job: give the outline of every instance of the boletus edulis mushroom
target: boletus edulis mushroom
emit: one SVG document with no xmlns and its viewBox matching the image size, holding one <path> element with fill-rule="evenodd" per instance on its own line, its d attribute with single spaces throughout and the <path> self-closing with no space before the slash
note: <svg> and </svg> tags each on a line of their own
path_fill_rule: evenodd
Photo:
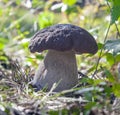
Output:
<svg viewBox="0 0 120 115">
<path fill-rule="evenodd" d="M 41 52 L 45 50 L 48 50 L 43 62 L 39 65 L 38 69 L 35 74 L 32 84 L 34 86 L 39 90 L 44 87 L 46 86 L 48 90 L 50 90 L 53 84 L 59 82 L 58 86 L 56 87 L 54 91 L 60 91 L 72 88 L 73 87 L 78 83 L 78 76 L 76 60 L 75 54 L 80 54 L 87 53 L 94 54 L 96 53 L 98 49 L 97 44 L 93 36 L 84 29 L 80 27 L 74 25 L 68 24 L 58 24 L 46 28 L 39 31 L 32 37 L 30 43 L 29 48 L 32 53 L 37 52 Z"/>
</svg>

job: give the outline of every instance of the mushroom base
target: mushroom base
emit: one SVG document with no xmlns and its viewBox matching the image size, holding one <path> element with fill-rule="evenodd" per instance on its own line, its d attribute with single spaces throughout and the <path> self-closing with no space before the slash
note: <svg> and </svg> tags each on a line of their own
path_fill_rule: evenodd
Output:
<svg viewBox="0 0 120 115">
<path fill-rule="evenodd" d="M 34 85 L 38 88 L 38 90 L 42 88 L 47 87 L 48 90 L 50 90 L 54 83 L 58 83 L 58 84 L 54 91 L 56 91 L 56 92 L 64 90 L 69 89 L 75 86 L 78 82 L 77 66 L 76 62 L 75 53 L 72 51 L 62 52 L 51 50 L 49 50 L 44 60 L 39 66 L 37 71 L 36 71 L 34 79 L 32 83 Z"/>
</svg>

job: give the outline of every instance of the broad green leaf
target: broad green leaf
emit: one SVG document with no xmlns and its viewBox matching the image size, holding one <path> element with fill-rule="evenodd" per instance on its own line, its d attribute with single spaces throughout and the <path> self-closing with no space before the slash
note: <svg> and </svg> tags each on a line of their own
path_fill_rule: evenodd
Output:
<svg viewBox="0 0 120 115">
<path fill-rule="evenodd" d="M 120 5 L 116 5 L 115 7 L 114 5 L 111 11 L 111 24 L 112 24 L 116 21 L 117 21 L 120 16 Z"/>
<path fill-rule="evenodd" d="M 111 11 L 111 26 L 114 22 L 115 24 L 115 20 L 116 22 L 120 16 L 120 0 L 106 0 L 111 3 L 111 8 L 112 6 Z"/>
<path fill-rule="evenodd" d="M 105 85 L 104 90 L 104 91 L 106 94 L 106 95 L 110 97 L 112 92 L 112 87 L 108 86 L 110 85 Z"/>
<path fill-rule="evenodd" d="M 119 54 L 115 56 L 115 60 L 116 64 L 118 62 L 120 62 L 120 54 Z"/>
<path fill-rule="evenodd" d="M 116 39 L 118 40 L 108 40 L 105 44 L 105 48 L 104 46 L 105 50 L 112 51 L 111 53 L 114 55 L 112 56 L 114 56 L 120 53 L 120 39 Z"/>
<path fill-rule="evenodd" d="M 114 5 L 116 5 L 114 6 L 120 5 L 120 0 L 112 0 L 113 4 Z"/>
<path fill-rule="evenodd" d="M 102 43 L 98 43 L 98 49 L 102 49 L 103 45 Z"/>
<path fill-rule="evenodd" d="M 115 83 L 112 87 L 112 89 L 114 93 L 117 97 L 120 97 L 120 84 L 119 83 Z"/>
<path fill-rule="evenodd" d="M 119 0 L 106 0 L 109 2 L 113 5 L 120 5 L 120 4 Z"/>
<path fill-rule="evenodd" d="M 64 3 L 68 5 L 70 5 L 70 6 L 75 4 L 77 0 L 63 0 L 63 4 Z"/>
<path fill-rule="evenodd" d="M 115 59 L 113 55 L 114 54 L 108 53 L 107 52 L 106 57 L 107 61 L 111 66 L 115 63 Z"/>
</svg>

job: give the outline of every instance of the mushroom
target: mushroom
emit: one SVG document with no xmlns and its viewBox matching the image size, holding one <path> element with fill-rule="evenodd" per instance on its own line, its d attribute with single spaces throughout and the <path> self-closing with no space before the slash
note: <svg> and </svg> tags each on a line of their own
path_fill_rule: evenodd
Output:
<svg viewBox="0 0 120 115">
<path fill-rule="evenodd" d="M 75 54 L 79 54 L 86 53 L 94 54 L 96 53 L 98 49 L 97 44 L 95 40 L 91 34 L 90 34 L 85 30 L 77 26 L 69 24 L 57 24 L 52 26 L 51 26 L 41 30 L 36 33 L 32 38 L 30 42 L 29 48 L 32 53 L 37 52 L 41 52 L 45 50 L 48 50 L 48 52 L 44 59 L 44 61 L 39 65 L 38 69 L 35 74 L 34 78 L 32 82 L 32 85 L 37 87 L 38 91 L 39 90 L 44 87 L 48 87 L 47 88 L 49 91 L 54 83 L 59 83 L 57 87 L 55 89 L 56 92 L 72 88 L 73 87 L 78 83 L 78 76 L 76 60 Z"/>
</svg>

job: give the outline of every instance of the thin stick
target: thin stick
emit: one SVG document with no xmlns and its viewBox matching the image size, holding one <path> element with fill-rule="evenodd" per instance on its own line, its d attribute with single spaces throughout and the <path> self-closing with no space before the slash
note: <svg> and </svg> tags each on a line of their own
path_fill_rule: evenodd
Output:
<svg viewBox="0 0 120 115">
<path fill-rule="evenodd" d="M 116 39 L 119 35 L 120 38 L 120 32 L 116 23 L 115 21 L 115 25 L 117 30 L 117 36 Z"/>
<path fill-rule="evenodd" d="M 97 62 L 95 72 L 94 70 L 93 76 L 93 78 L 95 74 L 96 74 L 100 60 L 102 56 L 102 52 L 104 48 L 107 37 L 111 26 L 111 24 L 109 24 L 107 32 L 104 39 L 104 43 L 102 48 L 101 49 L 99 57 Z M 116 27 L 118 35 L 119 37 L 120 35 L 120 33 L 118 27 L 116 23 L 114 23 Z M 111 8 L 109 4 L 108 5 L 108 1 L 107 0 L 107 4 L 110 10 L 111 13 Z M 110 22 L 111 22 L 111 21 L 110 20 Z"/>
<path fill-rule="evenodd" d="M 95 73 L 96 74 L 100 60 L 102 56 L 102 52 L 104 48 L 107 37 L 111 26 L 111 24 L 109 24 L 106 35 L 105 35 L 103 47 L 101 48 L 99 57 L 97 61 L 96 68 L 92 76 L 94 77 Z"/>
</svg>

